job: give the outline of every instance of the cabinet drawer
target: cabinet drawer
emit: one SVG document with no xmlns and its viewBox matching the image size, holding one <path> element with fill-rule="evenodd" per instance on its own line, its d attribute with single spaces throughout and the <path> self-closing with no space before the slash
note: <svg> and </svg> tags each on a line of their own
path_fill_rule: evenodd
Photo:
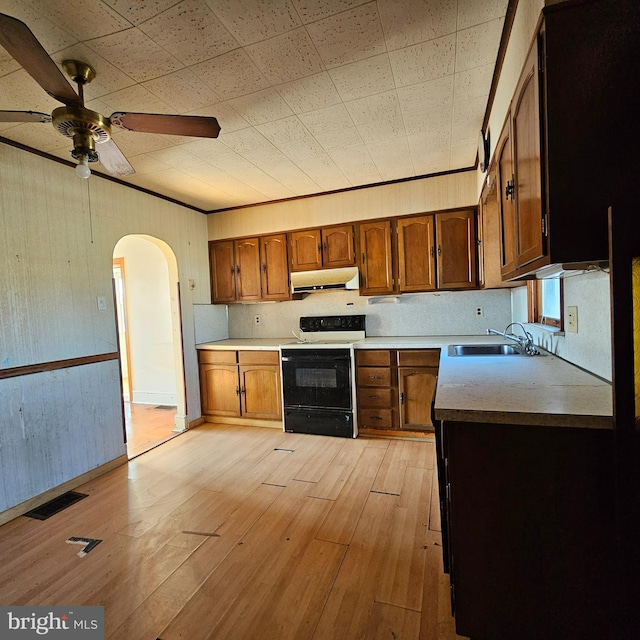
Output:
<svg viewBox="0 0 640 640">
<path fill-rule="evenodd" d="M 199 362 L 205 364 L 236 364 L 237 360 L 236 351 L 210 350 L 198 350 L 199 358 Z"/>
<path fill-rule="evenodd" d="M 387 367 L 391 365 L 391 352 L 388 350 L 370 350 L 356 350 L 355 354 L 356 356 L 356 362 L 357 366 L 385 366 Z"/>
<path fill-rule="evenodd" d="M 383 388 L 362 387 L 357 390 L 357 395 L 358 405 L 365 408 L 382 407 L 388 408 L 393 406 L 392 394 L 393 390 L 389 387 Z"/>
<path fill-rule="evenodd" d="M 382 367 L 357 367 L 357 386 L 375 386 L 386 387 L 390 386 L 392 382 L 391 377 L 391 369 Z"/>
<path fill-rule="evenodd" d="M 416 349 L 414 350 L 401 350 L 397 352 L 397 362 L 399 366 L 407 366 L 414 367 L 418 366 L 439 367 L 440 349 L 432 349 L 422 350 Z"/>
<path fill-rule="evenodd" d="M 385 429 L 390 429 L 394 427 L 393 420 L 393 409 L 384 409 L 359 409 L 359 427 L 369 427 Z"/>
<path fill-rule="evenodd" d="M 268 351 L 258 350 L 254 351 L 246 350 L 240 350 L 238 353 L 238 362 L 241 364 L 267 364 L 278 365 L 280 361 L 280 355 L 278 351 Z"/>
</svg>

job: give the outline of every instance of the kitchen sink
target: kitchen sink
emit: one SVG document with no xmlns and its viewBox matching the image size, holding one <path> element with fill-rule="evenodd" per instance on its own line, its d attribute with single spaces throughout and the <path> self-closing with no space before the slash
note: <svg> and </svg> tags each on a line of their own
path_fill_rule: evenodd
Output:
<svg viewBox="0 0 640 640">
<path fill-rule="evenodd" d="M 448 356 L 475 356 L 498 355 L 524 355 L 524 353 L 515 346 L 511 344 L 466 344 L 462 345 L 448 345 Z"/>
</svg>

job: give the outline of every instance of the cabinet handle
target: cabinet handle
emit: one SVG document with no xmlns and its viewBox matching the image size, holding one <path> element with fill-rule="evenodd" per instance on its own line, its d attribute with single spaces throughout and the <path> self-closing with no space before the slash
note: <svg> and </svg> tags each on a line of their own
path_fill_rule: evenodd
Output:
<svg viewBox="0 0 640 640">
<path fill-rule="evenodd" d="M 245 386 L 241 387 L 240 392 L 241 394 L 245 395 L 246 393 L 245 387 L 243 387 Z"/>
<path fill-rule="evenodd" d="M 240 268 L 237 264 L 235 268 L 236 274 L 239 274 L 240 272 Z"/>
<path fill-rule="evenodd" d="M 380 399 L 380 397 L 376 395 L 371 395 L 370 394 L 369 399 Z"/>
<path fill-rule="evenodd" d="M 240 395 L 240 387 L 236 387 L 236 395 Z"/>
<path fill-rule="evenodd" d="M 430 251 L 430 256 L 433 257 L 434 257 L 434 246 L 431 246 Z"/>
<path fill-rule="evenodd" d="M 328 247 L 326 240 L 323 244 L 323 251 L 327 253 Z"/>
<path fill-rule="evenodd" d="M 511 199 L 513 200 L 515 192 L 515 188 L 514 179 L 511 180 L 506 183 L 505 193 L 505 197 L 507 200 Z"/>
<path fill-rule="evenodd" d="M 317 249 L 318 247 L 318 251 L 321 252 L 323 248 L 321 243 L 319 243 Z"/>
<path fill-rule="evenodd" d="M 369 378 L 369 379 L 374 380 L 381 379 L 381 376 L 370 375 Z"/>
<path fill-rule="evenodd" d="M 265 274 L 267 273 L 267 266 L 265 262 L 262 266 L 262 269 Z"/>
<path fill-rule="evenodd" d="M 363 251 L 362 256 L 362 264 L 366 263 L 365 262 L 365 254 Z"/>
<path fill-rule="evenodd" d="M 438 256 L 441 256 L 442 251 L 441 249 L 441 245 L 438 245 L 437 250 Z"/>
<path fill-rule="evenodd" d="M 404 394 L 403 391 L 400 395 L 400 404 L 404 404 Z"/>
<path fill-rule="evenodd" d="M 236 267 L 234 266 L 232 266 L 231 269 L 231 273 L 232 275 L 235 274 Z"/>
<path fill-rule="evenodd" d="M 370 417 L 372 418 L 370 419 L 375 420 L 382 420 L 382 417 L 375 415 L 374 415 Z"/>
</svg>

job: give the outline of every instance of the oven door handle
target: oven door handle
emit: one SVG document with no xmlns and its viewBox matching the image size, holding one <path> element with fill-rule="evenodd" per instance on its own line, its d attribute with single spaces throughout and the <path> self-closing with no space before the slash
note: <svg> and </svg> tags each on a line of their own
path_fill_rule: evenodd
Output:
<svg viewBox="0 0 640 640">
<path fill-rule="evenodd" d="M 305 357 L 299 358 L 301 357 L 282 356 L 281 359 L 282 362 L 294 362 L 298 363 L 309 362 L 320 363 L 324 362 L 328 363 L 332 362 L 345 361 L 349 361 L 351 357 L 347 356 L 341 357 L 321 358 Z"/>
</svg>

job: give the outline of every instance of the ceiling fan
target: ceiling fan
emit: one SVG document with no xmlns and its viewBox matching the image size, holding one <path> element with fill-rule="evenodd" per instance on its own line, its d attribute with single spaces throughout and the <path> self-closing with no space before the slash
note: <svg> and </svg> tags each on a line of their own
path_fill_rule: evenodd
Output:
<svg viewBox="0 0 640 640">
<path fill-rule="evenodd" d="M 62 65 L 68 75 L 78 85 L 78 92 L 74 89 L 28 27 L 20 20 L 0 13 L 0 44 L 38 83 L 48 94 L 65 105 L 55 109 L 51 114 L 29 111 L 0 111 L 0 122 L 52 122 L 55 129 L 73 140 L 72 157 L 78 161 L 76 172 L 80 177 L 87 178 L 91 175 L 89 163 L 99 161 L 110 174 L 117 176 L 127 176 L 136 172 L 113 140 L 111 132 L 113 126 L 137 132 L 216 138 L 221 130 L 216 117 L 155 114 L 128 112 L 115 112 L 109 118 L 84 107 L 84 86 L 95 78 L 96 72 L 90 65 L 76 60 L 65 60 Z"/>
</svg>

